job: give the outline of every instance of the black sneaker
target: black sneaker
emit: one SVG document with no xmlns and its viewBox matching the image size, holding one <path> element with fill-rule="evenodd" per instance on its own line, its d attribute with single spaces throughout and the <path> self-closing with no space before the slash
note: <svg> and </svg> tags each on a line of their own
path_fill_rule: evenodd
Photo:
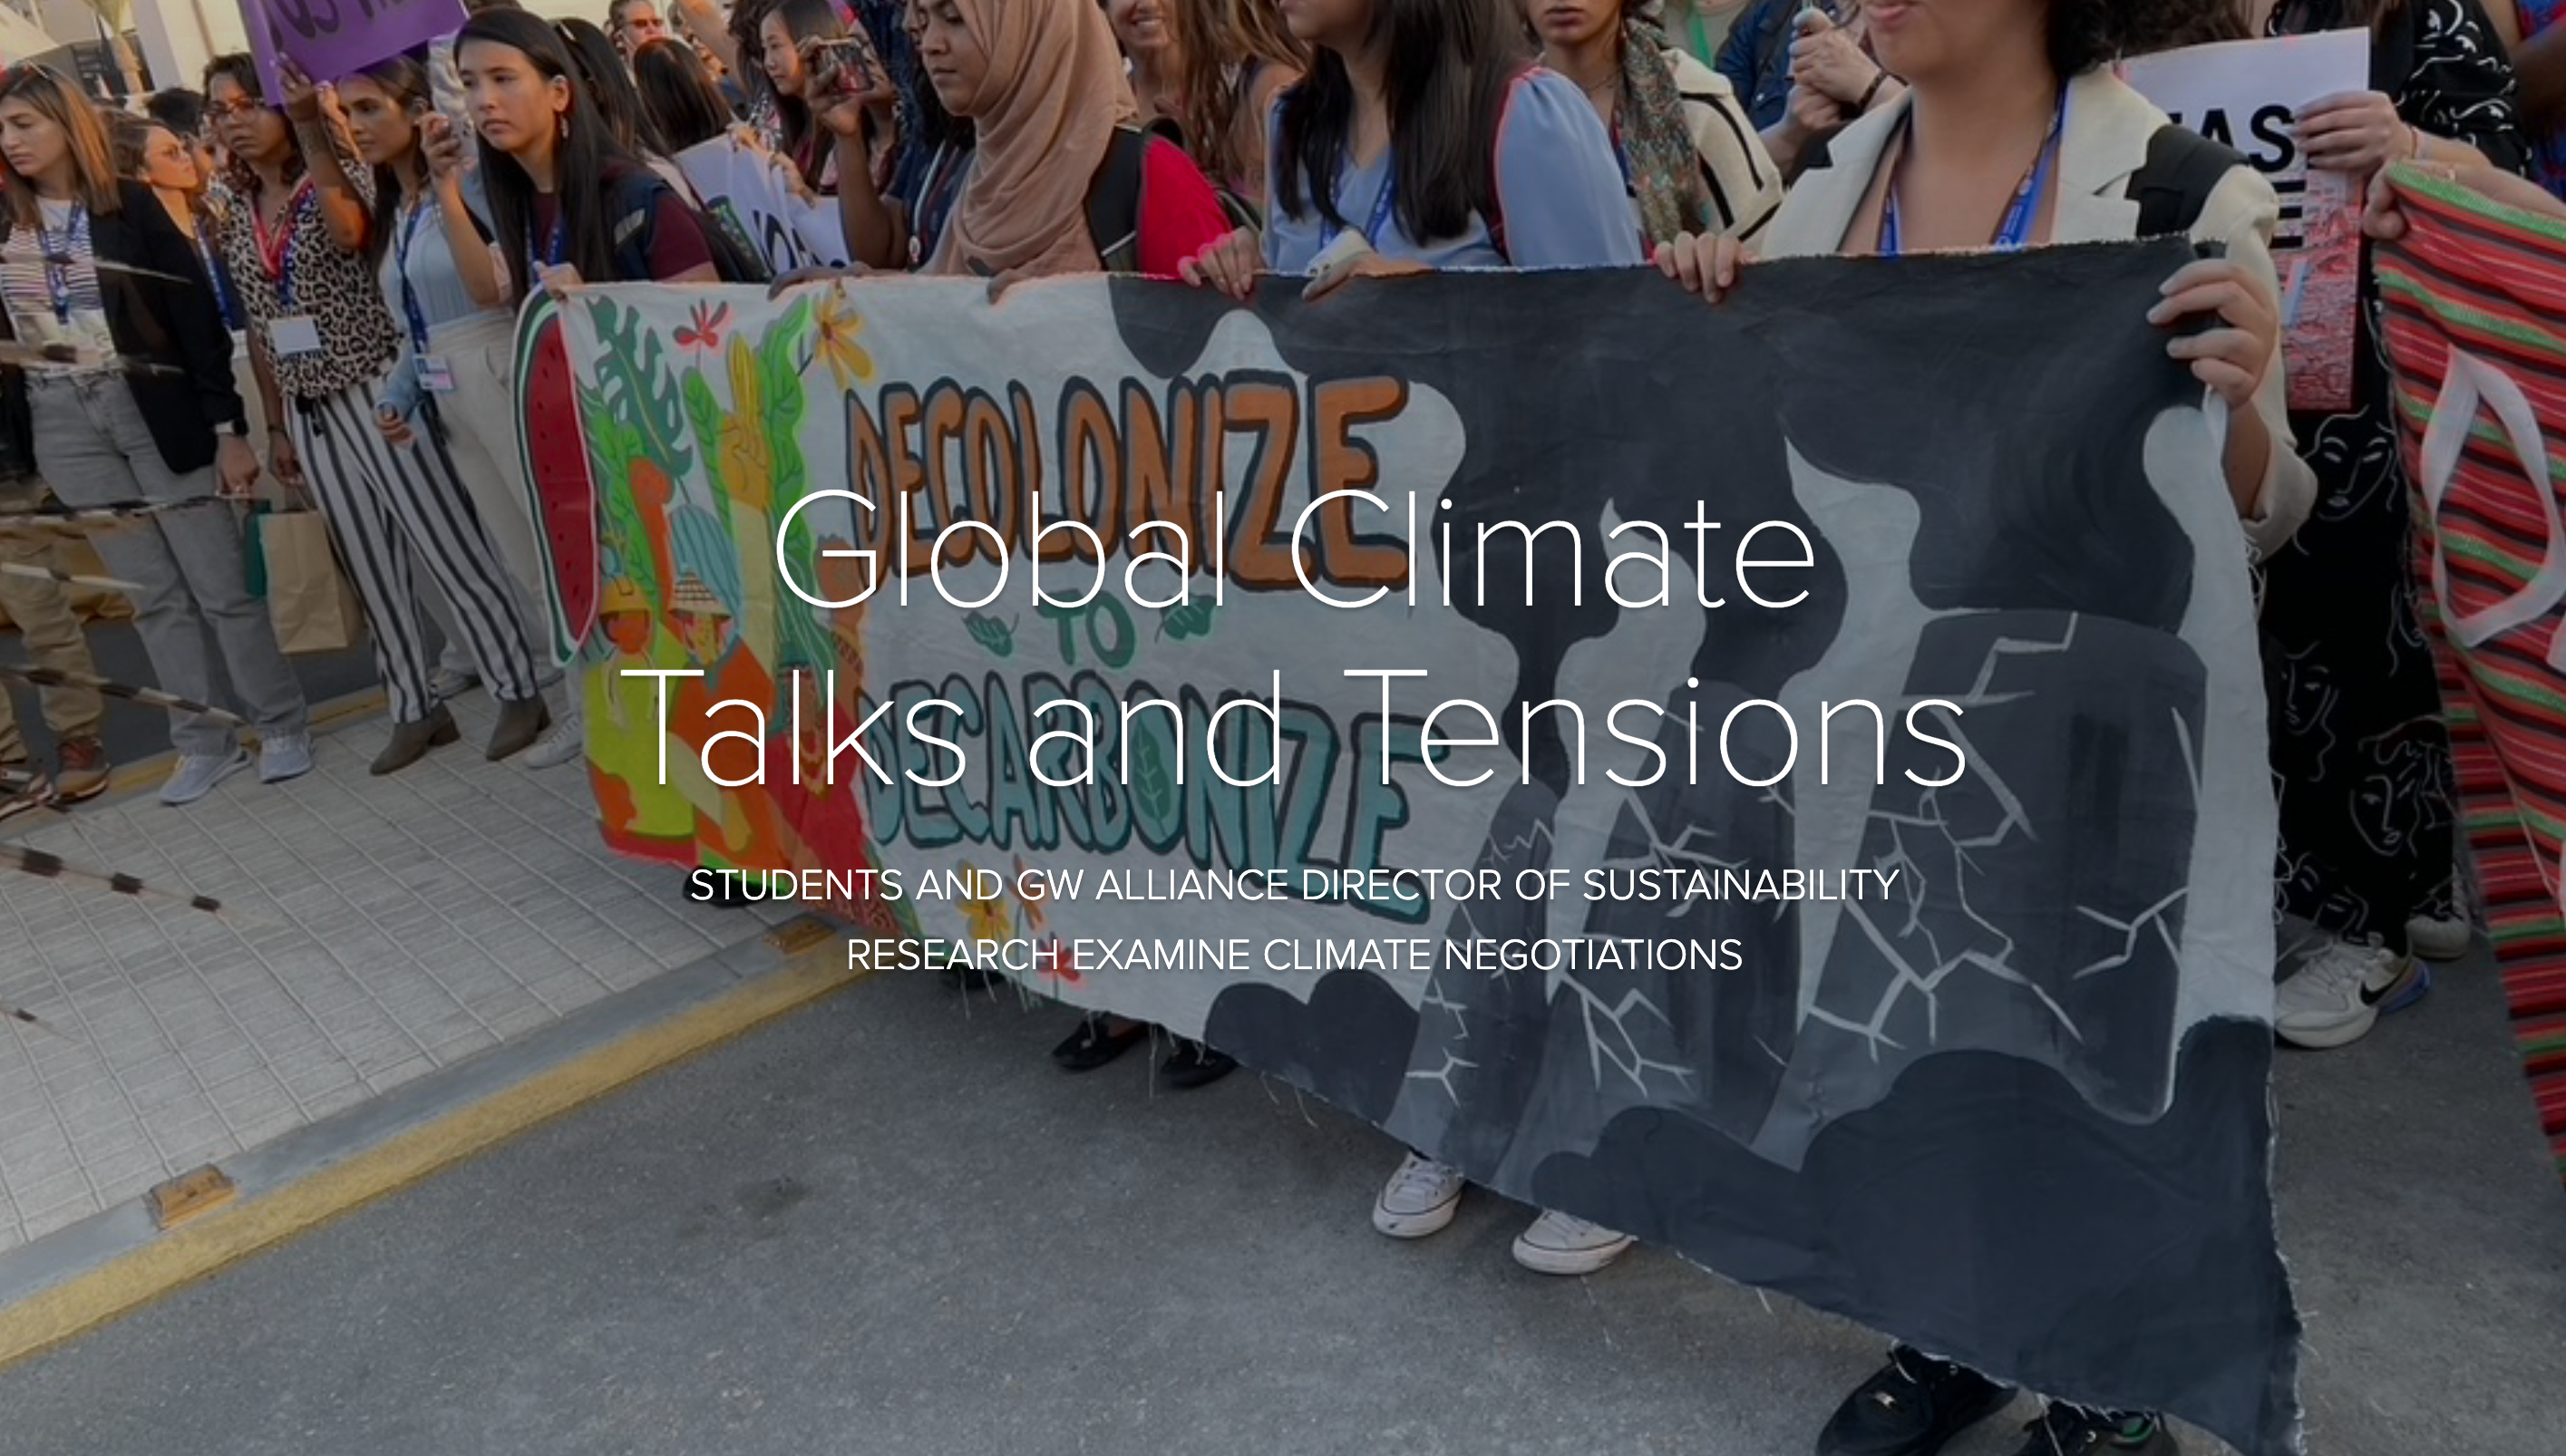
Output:
<svg viewBox="0 0 2566 1456">
<path fill-rule="evenodd" d="M 1958 1434 L 2002 1409 L 2015 1392 L 1965 1367 L 1894 1345 L 1887 1365 L 1848 1396 L 1823 1429 L 1816 1448 L 1818 1456 L 1934 1456 Z"/>
<path fill-rule="evenodd" d="M 1234 1072 L 1238 1065 L 1234 1059 L 1197 1041 L 1177 1039 L 1174 1049 L 1160 1067 L 1158 1075 L 1161 1083 L 1173 1090 L 1191 1090 L 1209 1086 Z"/>
<path fill-rule="evenodd" d="M 2179 1456 L 2179 1448 L 2172 1434 L 2156 1416 L 2139 1412 L 2105 1412 L 2053 1401 L 2039 1418 L 2027 1424 L 2025 1440 L 2015 1456 Z"/>
<path fill-rule="evenodd" d="M 1067 1072 L 1082 1073 L 1097 1070 L 1115 1061 L 1148 1038 L 1151 1029 L 1147 1023 L 1129 1022 L 1118 1031 L 1111 1026 L 1111 1019 L 1104 1014 L 1092 1013 L 1082 1019 L 1078 1029 L 1051 1051 L 1053 1060 Z"/>
</svg>

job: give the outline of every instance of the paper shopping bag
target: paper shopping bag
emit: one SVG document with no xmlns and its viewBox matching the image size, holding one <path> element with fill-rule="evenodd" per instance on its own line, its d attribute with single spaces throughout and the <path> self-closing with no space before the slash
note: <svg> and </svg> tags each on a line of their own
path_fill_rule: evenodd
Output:
<svg viewBox="0 0 2566 1456">
<path fill-rule="evenodd" d="M 356 646 L 362 638 L 362 611 L 334 557 L 325 520 L 317 511 L 276 512 L 257 519 L 256 528 L 266 569 L 269 611 L 280 647 L 289 654 L 345 650 Z"/>
</svg>

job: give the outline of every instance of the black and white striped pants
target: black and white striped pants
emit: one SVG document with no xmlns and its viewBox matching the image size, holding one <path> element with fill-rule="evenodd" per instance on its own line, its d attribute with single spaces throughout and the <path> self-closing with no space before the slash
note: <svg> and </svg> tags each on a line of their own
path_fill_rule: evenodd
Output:
<svg viewBox="0 0 2566 1456">
<path fill-rule="evenodd" d="M 374 652 L 396 719 L 410 722 L 426 717 L 437 704 L 428 687 L 432 668 L 417 614 L 413 565 L 422 566 L 447 600 L 495 698 L 516 701 L 537 693 L 535 671 L 504 569 L 445 450 L 432 430 L 418 431 L 412 443 L 395 447 L 385 439 L 373 416 L 378 389 L 370 384 L 295 403 L 287 411 L 290 431 L 310 489 L 325 516 L 336 551 L 365 611 Z"/>
</svg>

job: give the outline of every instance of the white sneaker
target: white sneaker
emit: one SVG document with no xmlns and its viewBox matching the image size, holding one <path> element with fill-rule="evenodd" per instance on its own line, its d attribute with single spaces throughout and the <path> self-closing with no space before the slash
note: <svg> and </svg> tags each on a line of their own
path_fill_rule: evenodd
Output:
<svg viewBox="0 0 2566 1456">
<path fill-rule="evenodd" d="M 2473 943 L 2474 925 L 2463 915 L 2446 918 L 2420 914 L 2408 920 L 2406 928 L 2410 946 L 2414 954 L 2428 960 L 2442 962 L 2456 961 L 2465 957 Z"/>
<path fill-rule="evenodd" d="M 2384 1009 L 2400 1009 L 2421 992 L 2418 963 L 2375 943 L 2337 938 L 2312 953 L 2298 971 L 2277 988 L 2275 1030 L 2284 1042 L 2311 1050 L 2340 1049 L 2367 1035 Z"/>
<path fill-rule="evenodd" d="M 259 775 L 262 783 L 277 784 L 299 778 L 311 772 L 314 766 L 314 750 L 309 734 L 281 734 L 262 740 L 259 757 Z"/>
<path fill-rule="evenodd" d="M 171 807 L 185 806 L 203 799 L 224 780 L 249 768 L 252 761 L 247 751 L 236 746 L 227 756 L 183 755 L 179 757 L 159 797 L 162 804 Z"/>
<path fill-rule="evenodd" d="M 428 686 L 431 695 L 439 701 L 448 701 L 463 696 L 478 686 L 480 681 L 477 672 L 449 666 L 440 666 L 433 672 Z"/>
<path fill-rule="evenodd" d="M 584 716 L 576 711 L 565 711 L 543 737 L 522 755 L 521 761 L 531 768 L 551 768 L 576 762 L 585 756 Z"/>
<path fill-rule="evenodd" d="M 1577 1277 L 1595 1273 L 1611 1265 L 1635 1242 L 1633 1237 L 1558 1211 L 1546 1211 L 1513 1243 L 1513 1257 L 1523 1268 L 1546 1275 Z"/>
<path fill-rule="evenodd" d="M 1465 1181 L 1458 1169 L 1411 1153 L 1407 1156 L 1378 1198 L 1373 1220 L 1378 1231 L 1393 1238 L 1421 1239 L 1445 1229 L 1454 1218 Z"/>
</svg>

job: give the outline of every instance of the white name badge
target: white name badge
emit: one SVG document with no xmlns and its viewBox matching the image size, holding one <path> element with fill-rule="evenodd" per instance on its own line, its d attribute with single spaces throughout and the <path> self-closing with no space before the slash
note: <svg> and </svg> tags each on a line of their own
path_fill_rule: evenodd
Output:
<svg viewBox="0 0 2566 1456">
<path fill-rule="evenodd" d="M 449 363 L 439 358 L 420 358 L 417 362 L 417 373 L 422 386 L 426 391 L 437 393 L 451 393 L 457 386 Z"/>
<path fill-rule="evenodd" d="M 270 326 L 270 343 L 280 358 L 297 359 L 319 356 L 325 351 L 317 320 L 309 316 L 293 316 L 274 320 Z"/>
</svg>

